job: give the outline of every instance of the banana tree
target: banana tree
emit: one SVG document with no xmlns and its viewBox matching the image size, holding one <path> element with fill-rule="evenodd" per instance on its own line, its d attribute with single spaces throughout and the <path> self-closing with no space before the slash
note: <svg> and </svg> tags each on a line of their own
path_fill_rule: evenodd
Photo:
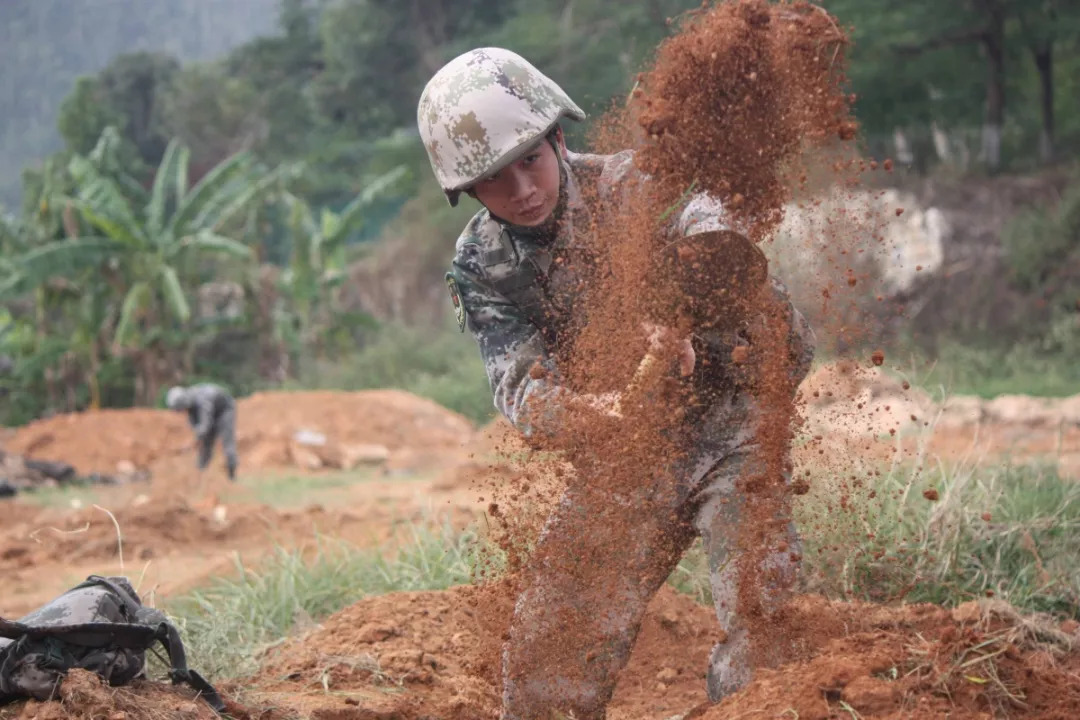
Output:
<svg viewBox="0 0 1080 720">
<path fill-rule="evenodd" d="M 191 314 L 186 283 L 192 275 L 184 270 L 205 257 L 249 259 L 253 254 L 245 244 L 229 236 L 247 207 L 275 189 L 296 170 L 290 165 L 267 171 L 257 166 L 250 154 L 240 153 L 222 161 L 191 188 L 188 183 L 190 151 L 175 140 L 168 145 L 148 194 L 123 172 L 101 166 L 116 133 L 109 129 L 89 156 L 74 156 L 68 168 L 76 189 L 71 196 L 57 199 L 73 207 L 81 220 L 76 236 L 35 247 L 14 261 L 19 270 L 12 282 L 39 285 L 50 277 L 94 269 L 112 292 L 114 325 L 109 345 L 113 355 L 127 355 L 136 365 L 136 403 L 151 404 L 167 376 L 176 374 L 191 342 L 188 330 Z M 176 347 L 176 337 L 186 338 Z"/>
<path fill-rule="evenodd" d="M 373 202 L 393 187 L 406 173 L 406 167 L 400 166 L 375 178 L 338 213 L 323 207 L 316 223 L 314 211 L 306 201 L 286 192 L 285 199 L 290 211 L 289 220 L 292 248 L 289 266 L 281 276 L 281 289 L 292 307 L 292 316 L 297 326 L 299 346 L 322 352 L 326 335 L 333 330 L 333 291 L 344 282 L 346 275 L 346 238 L 361 227 L 365 219 L 363 214 Z"/>
</svg>

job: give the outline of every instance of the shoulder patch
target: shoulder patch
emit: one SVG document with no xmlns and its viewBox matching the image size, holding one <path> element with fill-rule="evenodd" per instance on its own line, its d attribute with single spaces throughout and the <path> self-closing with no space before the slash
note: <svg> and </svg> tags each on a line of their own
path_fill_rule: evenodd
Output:
<svg viewBox="0 0 1080 720">
<path fill-rule="evenodd" d="M 444 276 L 449 289 L 451 299 L 454 309 L 456 319 L 459 327 L 459 331 L 464 332 L 466 321 L 466 313 L 458 284 L 452 273 L 449 272 Z"/>
</svg>

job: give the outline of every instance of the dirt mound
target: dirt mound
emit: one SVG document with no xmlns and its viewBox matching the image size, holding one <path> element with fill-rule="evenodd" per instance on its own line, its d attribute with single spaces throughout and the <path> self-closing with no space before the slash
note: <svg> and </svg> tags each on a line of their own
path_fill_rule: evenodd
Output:
<svg viewBox="0 0 1080 720">
<path fill-rule="evenodd" d="M 799 387 L 806 406 L 805 436 L 813 438 L 794 453 L 801 467 L 828 464 L 835 474 L 843 476 L 866 461 L 915 460 L 926 454 L 946 461 L 983 464 L 1000 462 L 1002 458 L 1052 464 L 1064 476 L 1080 476 L 1080 395 L 1064 398 L 1045 398 L 1005 395 L 990 399 L 971 396 L 934 396 L 871 364 L 869 357 L 862 361 L 842 360 L 821 365 Z"/>
<path fill-rule="evenodd" d="M 119 463 L 128 462 L 145 469 L 161 457 L 181 452 L 191 440 L 185 417 L 178 413 L 142 408 L 128 409 L 110 409 L 61 415 L 33 422 L 19 429 L 7 445 L 9 451 L 28 457 L 62 460 L 74 466 L 80 474 L 116 472 Z"/>
<path fill-rule="evenodd" d="M 795 614 L 815 631 L 816 652 L 807 661 L 773 670 L 761 669 L 747 688 L 713 708 L 687 716 L 699 720 L 721 720 L 734 717 L 797 717 L 801 720 L 826 720 L 843 717 L 889 720 L 927 720 L 947 717 L 959 720 L 985 720 L 1008 717 L 1059 719 L 1080 717 L 1080 690 L 1075 673 L 1080 667 L 1080 636 L 1039 620 L 1024 619 L 1003 603 L 968 603 L 950 611 L 929 604 L 895 608 L 830 605 L 803 598 Z"/>
<path fill-rule="evenodd" d="M 250 683 L 256 698 L 264 695 L 304 716 L 315 718 L 440 718 L 444 720 L 471 720 L 497 716 L 501 689 L 500 660 L 502 639 L 507 632 L 514 599 L 505 586 L 457 587 L 448 591 L 398 594 L 366 599 L 328 619 L 321 628 L 276 650 L 257 678 Z M 704 696 L 702 672 L 718 631 L 710 611 L 667 589 L 654 599 L 638 640 L 631 663 L 623 673 L 608 718 L 663 718 L 700 702 Z"/>
<path fill-rule="evenodd" d="M 328 391 L 280 393 L 259 393 L 239 401 L 239 441 L 241 445 L 270 439 L 287 440 L 298 430 L 309 430 L 327 435 L 340 442 L 384 445 L 392 451 L 408 447 L 430 449 L 447 449 L 459 447 L 472 436 L 473 426 L 467 419 L 429 400 L 399 390 L 374 390 L 346 393 Z"/>
<path fill-rule="evenodd" d="M 383 448 L 375 456 L 381 458 L 413 448 L 432 456 L 459 448 L 471 438 L 474 429 L 467 419 L 434 403 L 402 391 L 380 390 L 349 393 L 325 392 L 259 393 L 238 402 L 238 447 L 245 470 L 279 467 L 317 467 L 341 465 L 325 455 L 372 457 L 374 449 Z M 40 420 L 19 429 L 7 444 L 8 450 L 25 456 L 62 460 L 76 467 L 78 473 L 115 473 L 120 465 L 128 463 L 138 468 L 151 468 L 155 463 L 188 451 L 193 440 L 184 414 L 148 409 L 90 411 Z M 323 439 L 318 451 L 304 451 L 298 448 L 294 437 L 301 432 Z"/>
<path fill-rule="evenodd" d="M 1080 716 L 1080 687 L 1070 678 L 1080 667 L 1080 636 L 1038 619 L 1023 619 L 1002 602 L 969 603 L 951 611 L 929 604 L 894 607 L 830 602 L 818 596 L 798 596 L 787 606 L 791 662 L 776 670 L 761 669 L 747 688 L 716 706 L 706 704 L 703 675 L 711 648 L 722 636 L 712 612 L 665 587 L 653 600 L 630 662 L 621 677 L 607 716 L 612 720 L 657 720 L 675 715 L 711 720 L 735 717 L 784 717 L 784 713 L 821 720 L 846 716 L 845 704 L 864 718 L 974 718 L 1009 717 L 1068 718 Z M 277 649 L 251 684 L 254 699 L 273 698 L 274 704 L 313 718 L 381 718 L 462 720 L 498 716 L 500 656 L 513 601 L 506 585 L 455 588 L 444 592 L 405 593 L 367 599 L 333 616 L 318 629 Z"/>
</svg>

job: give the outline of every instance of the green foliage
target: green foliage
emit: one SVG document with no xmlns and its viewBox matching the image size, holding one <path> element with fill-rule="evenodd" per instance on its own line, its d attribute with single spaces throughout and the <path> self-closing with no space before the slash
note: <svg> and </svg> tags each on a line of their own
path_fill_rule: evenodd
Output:
<svg viewBox="0 0 1080 720">
<path fill-rule="evenodd" d="M 811 491 L 795 512 L 804 537 L 807 574 L 813 588 L 835 597 L 879 602 L 902 599 L 951 605 L 992 594 L 1026 611 L 1048 612 L 1080 619 L 1080 570 L 1074 560 L 1080 549 L 1080 487 L 1046 466 L 952 467 L 937 466 L 920 472 L 909 467 L 896 467 L 878 479 L 858 487 L 841 486 L 841 480 L 825 476 L 811 480 Z M 931 502 L 922 495 L 925 488 L 935 488 L 940 499 Z"/>
<path fill-rule="evenodd" d="M 438 399 L 478 420 L 490 416 L 491 406 L 474 348 L 463 340 L 439 363 L 423 358 L 380 370 L 380 354 L 425 352 L 394 329 L 374 330 L 373 316 L 422 325 L 423 313 L 369 306 L 346 283 L 348 265 L 363 251 L 379 273 L 410 276 L 392 289 L 417 297 L 418 278 L 437 277 L 462 222 L 442 207 L 406 200 L 432 188 L 427 159 L 415 133 L 415 102 L 424 83 L 443 62 L 471 47 L 496 44 L 518 50 L 563 85 L 594 118 L 625 95 L 636 73 L 694 0 L 546 0 L 397 2 L 393 0 L 237 0 L 212 13 L 159 0 L 118 0 L 98 12 L 103 30 L 84 35 L 57 0 L 15 0 L 0 7 L 0 52 L 14 70 L 5 83 L 12 101 L 0 114 L 0 148 L 8 148 L 13 174 L 26 158 L 24 144 L 39 158 L 58 146 L 39 131 L 57 124 L 65 147 L 23 174 L 23 213 L 1 247 L 0 293 L 34 341 L 20 343 L 18 367 L 31 367 L 19 413 L 123 396 L 150 381 L 139 368 L 146 352 L 167 356 L 165 375 L 215 374 L 244 389 L 282 380 L 369 387 L 354 370 L 326 370 L 334 362 L 349 366 L 354 349 L 371 375 Z M 931 129 L 946 132 L 956 158 L 975 154 L 986 108 L 991 9 L 1001 18 L 1004 73 L 1003 155 L 1016 168 L 1035 164 L 1042 120 L 1036 52 L 1052 52 L 1059 157 L 1080 144 L 1080 10 L 1062 0 L 964 0 L 954 3 L 829 0 L 826 7 L 854 29 L 850 78 L 870 151 L 891 156 L 894 128 L 931 154 Z M 1049 303 L 1048 317 L 1065 317 L 1072 278 L 1057 270 L 1074 251 L 1071 194 L 1053 217 L 1033 212 L 1017 220 L 1007 242 L 1017 281 L 1041 292 Z M 222 278 L 239 280 L 247 295 L 240 317 L 199 318 L 195 288 Z M 284 268 L 266 288 L 246 263 L 250 254 Z M 1000 377 L 983 388 L 1014 383 L 1003 371 L 1029 359 L 1017 349 L 1015 359 L 986 369 Z M 1068 388 L 1074 374 L 1063 370 L 1038 377 L 1044 390 Z M 361 201 L 373 181 L 391 171 L 401 173 L 392 188 Z M 1042 340 L 1067 347 L 1071 330 L 1061 319 Z M 572 145 L 582 146 L 588 123 L 567 127 Z M 280 196 L 281 178 L 265 168 L 281 166 L 290 179 L 288 197 Z M 27 83 L 30 66 L 49 68 L 51 76 Z M 30 40 L 36 27 L 49 28 L 50 41 Z M 107 374 L 119 384 L 89 389 Z M 1043 368 L 1040 344 L 1029 355 Z M 71 337 L 67 350 L 50 341 Z M 382 236 L 379 251 L 364 244 Z"/>
<path fill-rule="evenodd" d="M 1041 287 L 1071 260 L 1076 260 L 1080 255 L 1080 181 L 1076 181 L 1069 186 L 1055 208 L 1031 208 L 1020 212 L 1011 220 L 1002 233 L 1002 239 L 1008 263 L 1017 282 L 1027 289 Z M 1067 301 L 1076 302 L 1077 297 L 1068 297 Z"/>
<path fill-rule="evenodd" d="M 990 398 L 1003 394 L 1026 394 L 1038 396 L 1061 397 L 1073 395 L 1080 384 L 1080 367 L 1075 360 L 1080 350 L 1080 322 L 1075 313 L 1057 313 L 1047 324 L 1043 333 L 1036 339 L 1003 347 L 989 339 L 982 344 L 966 345 L 946 340 L 940 343 L 932 362 L 922 359 L 912 360 L 911 367 L 929 369 L 912 373 L 913 382 L 934 392 L 942 389 L 951 394 L 975 395 Z"/>
<path fill-rule="evenodd" d="M 354 330 L 374 328 L 374 322 L 367 314 L 346 311 L 335 304 L 335 292 L 346 280 L 346 243 L 349 237 L 365 225 L 367 210 L 406 174 L 405 168 L 400 166 L 375 178 L 338 213 L 323 207 L 317 221 L 311 205 L 289 192 L 283 195 L 289 212 L 288 227 L 290 232 L 291 252 L 289 265 L 280 276 L 278 287 L 286 302 L 277 315 L 278 333 L 288 342 L 294 354 L 321 359 L 335 358 L 353 348 L 356 339 Z"/>
<path fill-rule="evenodd" d="M 39 313 L 49 313 L 51 289 L 60 277 L 74 292 L 50 305 L 62 312 L 72 343 L 63 360 L 75 375 L 82 374 L 90 388 L 92 406 L 100 403 L 99 373 L 109 358 L 131 357 L 152 362 L 138 362 L 143 401 L 153 398 L 162 382 L 159 367 L 180 365 L 194 342 L 189 296 L 193 279 L 188 269 L 204 255 L 249 259 L 252 251 L 244 244 L 222 234 L 232 232 L 249 206 L 261 199 L 295 171 L 285 165 L 269 172 L 257 165 L 249 155 L 236 154 L 206 174 L 192 189 L 188 187 L 190 153 L 176 141 L 169 143 L 148 194 L 116 165 L 123 142 L 114 128 L 107 128 L 90 154 L 73 156 L 68 166 L 70 195 L 48 196 L 43 185 L 42 206 L 44 213 L 50 205 L 62 207 L 64 239 L 49 239 L 45 226 L 0 277 L 0 300 L 36 292 Z M 28 351 L 41 354 L 41 347 L 32 347 Z"/>
<path fill-rule="evenodd" d="M 354 355 L 345 363 L 317 363 L 298 381 L 302 387 L 322 389 L 357 390 L 380 388 L 398 388 L 426 397 L 462 414 L 479 424 L 489 421 L 494 415 L 491 392 L 480 355 L 472 339 L 448 327 L 439 332 L 395 326 L 384 326 Z"/>
</svg>

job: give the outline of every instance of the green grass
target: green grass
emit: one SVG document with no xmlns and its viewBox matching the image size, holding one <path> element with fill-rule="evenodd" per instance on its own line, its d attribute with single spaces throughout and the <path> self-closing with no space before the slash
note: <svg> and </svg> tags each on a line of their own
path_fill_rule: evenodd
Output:
<svg viewBox="0 0 1080 720">
<path fill-rule="evenodd" d="M 689 596 L 701 605 L 712 605 L 712 592 L 707 557 L 699 538 L 686 553 L 678 565 L 668 578 L 667 583 L 677 591 Z"/>
<path fill-rule="evenodd" d="M 437 528 L 417 526 L 406 529 L 409 536 L 394 544 L 394 550 L 361 549 L 341 541 L 320 537 L 314 556 L 293 549 L 279 548 L 255 569 L 237 559 L 234 576 L 219 578 L 209 586 L 169 602 L 165 608 L 181 628 L 192 666 L 214 679 L 244 677 L 257 669 L 262 653 L 286 637 L 367 596 L 393 592 L 442 589 L 472 581 L 487 561 L 497 563 L 472 532 L 458 533 L 447 525 Z"/>
<path fill-rule="evenodd" d="M 1080 620 L 1080 484 L 1059 476 L 1053 468 L 1038 465 L 1002 466 L 987 468 L 937 466 L 917 474 L 912 467 L 897 466 L 856 488 L 826 476 L 813 478 L 811 493 L 795 501 L 795 516 L 804 544 L 804 575 L 808 589 L 836 599 L 855 599 L 876 602 L 929 602 L 950 606 L 991 594 L 1027 612 L 1045 612 Z M 703 604 L 711 604 L 707 558 L 697 541 L 667 581 L 672 586 Z M 940 498 L 931 502 L 922 493 L 932 487 Z"/>
<path fill-rule="evenodd" d="M 491 420 L 495 412 L 484 365 L 475 342 L 468 333 L 459 333 L 456 326 L 451 329 L 430 331 L 394 326 L 381 327 L 374 338 L 344 362 L 326 363 L 313 363 L 294 386 L 311 389 L 357 390 L 391 388 L 400 389 L 428 398 L 481 424 Z"/>
<path fill-rule="evenodd" d="M 1080 484 L 1060 477 L 1053 468 L 1035 465 L 984 468 L 939 466 L 918 472 L 909 467 L 898 467 L 857 487 L 820 478 L 811 481 L 812 491 L 796 506 L 796 518 L 804 538 L 806 574 L 811 588 L 833 597 L 885 602 L 894 600 L 923 601 L 952 605 L 991 594 L 1025 611 L 1042 611 L 1080 619 Z M 939 500 L 932 501 L 923 496 L 926 489 L 936 490 Z M 846 510 L 839 499 L 846 495 Z"/>
<path fill-rule="evenodd" d="M 1029 344 L 1018 344 L 1006 350 L 1000 349 L 945 344 L 940 349 L 936 360 L 928 361 L 911 354 L 907 364 L 913 369 L 907 374 L 913 384 L 924 388 L 933 394 L 968 395 L 990 398 L 1006 394 L 1023 394 L 1042 397 L 1066 397 L 1080 392 L 1080 363 L 1076 362 L 1075 348 L 1052 348 Z M 1076 341 L 1069 340 L 1070 346 L 1076 346 Z"/>
<path fill-rule="evenodd" d="M 101 486 L 77 483 L 55 486 L 57 487 L 44 487 L 32 490 L 22 491 L 17 496 L 20 502 L 24 502 L 50 508 L 72 508 L 74 503 L 82 507 L 88 507 L 96 503 L 100 504 L 101 500 L 100 493 Z"/>
<path fill-rule="evenodd" d="M 239 475 L 236 486 L 228 486 L 223 494 L 226 501 L 233 498 L 253 499 L 259 503 L 279 508 L 288 508 L 327 502 L 336 498 L 347 496 L 349 489 L 356 485 L 373 481 L 381 477 L 377 469 L 362 467 L 354 470 L 325 472 L 309 475 L 297 475 L 289 473 L 266 473 L 255 476 Z"/>
</svg>

